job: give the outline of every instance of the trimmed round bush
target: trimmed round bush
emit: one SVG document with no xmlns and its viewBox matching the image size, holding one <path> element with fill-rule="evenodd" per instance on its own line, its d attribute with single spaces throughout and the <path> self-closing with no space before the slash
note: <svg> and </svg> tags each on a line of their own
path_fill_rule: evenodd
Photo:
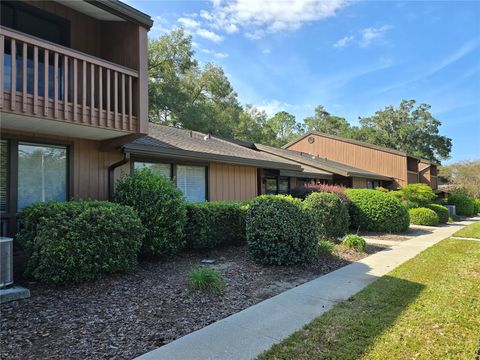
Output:
<svg viewBox="0 0 480 360">
<path fill-rule="evenodd" d="M 400 189 L 403 199 L 414 202 L 422 206 L 431 203 L 437 197 L 430 186 L 420 183 L 410 184 L 405 186 Z"/>
<path fill-rule="evenodd" d="M 237 245 L 246 243 L 245 219 L 247 208 L 246 203 L 231 201 L 215 202 L 191 203 L 187 204 L 187 218 L 186 235 L 187 247 L 197 249 L 207 249 L 222 245 Z"/>
<path fill-rule="evenodd" d="M 311 194 L 304 200 L 303 205 L 306 210 L 312 214 L 317 230 L 319 240 L 333 240 L 346 234 L 349 224 L 348 211 L 346 206 L 337 195 L 325 192 L 321 193 L 315 192 Z"/>
<path fill-rule="evenodd" d="M 410 221 L 412 224 L 430 226 L 437 226 L 439 223 L 439 217 L 435 211 L 428 208 L 415 208 L 415 209 L 409 209 Z"/>
<path fill-rule="evenodd" d="M 456 215 L 470 216 L 474 215 L 475 207 L 475 205 L 473 199 L 472 199 L 466 195 L 462 194 L 451 194 L 453 195 L 449 195 L 447 200 L 449 205 L 455 205 L 456 209 Z"/>
<path fill-rule="evenodd" d="M 409 225 L 409 217 L 407 209 L 401 203 L 397 198 L 389 194 L 373 190 L 361 189 L 347 189 L 346 193 L 352 203 L 350 207 L 350 222 L 352 227 L 356 229 L 360 229 L 372 231 L 378 231 L 394 233 L 402 232 L 408 229 Z"/>
<path fill-rule="evenodd" d="M 25 275 L 38 281 L 55 284 L 79 283 L 96 279 L 103 274 L 117 272 L 127 272 L 133 270 L 137 263 L 137 258 L 144 235 L 144 229 L 139 218 L 132 208 L 104 201 L 73 201 L 69 202 L 59 202 L 39 203 L 26 208 L 20 213 L 20 230 L 17 235 L 17 240 L 22 244 L 28 255 Z"/>
<path fill-rule="evenodd" d="M 440 223 L 447 223 L 449 219 L 449 214 L 448 209 L 444 206 L 437 204 L 429 204 L 425 206 L 425 207 L 434 211 L 437 215 Z"/>
<path fill-rule="evenodd" d="M 141 250 L 141 254 L 147 256 L 160 256 L 171 255 L 179 253 L 185 247 L 184 230 L 187 218 L 186 203 L 182 193 L 169 179 L 154 173 L 150 169 L 135 170 L 131 175 L 124 177 L 117 182 L 115 193 L 115 202 L 133 207 L 137 212 L 146 230 L 146 235 Z"/>
<path fill-rule="evenodd" d="M 342 245 L 362 252 L 366 250 L 367 246 L 366 242 L 361 236 L 353 234 L 348 234 L 350 235 L 346 235 L 342 241 Z"/>
<path fill-rule="evenodd" d="M 311 260 L 316 251 L 317 239 L 316 227 L 312 217 L 303 207 L 301 200 L 281 195 L 262 195 L 251 201 L 246 218 L 246 228 L 247 240 L 250 256 L 258 263 L 272 265 L 285 265 L 305 262 Z"/>
</svg>

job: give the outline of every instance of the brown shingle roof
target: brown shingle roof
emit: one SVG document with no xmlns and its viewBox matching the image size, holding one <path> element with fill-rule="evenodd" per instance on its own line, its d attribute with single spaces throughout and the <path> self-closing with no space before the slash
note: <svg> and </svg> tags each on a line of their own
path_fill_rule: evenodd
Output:
<svg viewBox="0 0 480 360">
<path fill-rule="evenodd" d="M 193 160 L 201 160 L 254 166 L 275 169 L 279 169 L 297 171 L 302 171 L 301 165 L 289 160 L 248 148 L 226 140 L 200 132 L 149 123 L 149 135 L 137 139 L 130 143 L 123 146 L 126 152 L 148 156 L 156 155 L 181 158 Z"/>
</svg>

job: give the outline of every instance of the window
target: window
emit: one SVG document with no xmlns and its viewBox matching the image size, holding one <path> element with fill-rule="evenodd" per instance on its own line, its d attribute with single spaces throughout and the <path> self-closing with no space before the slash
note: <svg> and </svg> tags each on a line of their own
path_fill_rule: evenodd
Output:
<svg viewBox="0 0 480 360">
<path fill-rule="evenodd" d="M 266 178 L 265 183 L 265 193 L 268 195 L 273 195 L 277 194 L 278 189 L 277 186 L 277 179 L 275 178 Z"/>
<path fill-rule="evenodd" d="M 187 201 L 192 202 L 202 202 L 207 200 L 206 179 L 206 166 L 197 166 L 175 165 L 167 163 L 134 162 L 134 169 L 148 168 L 158 175 L 164 176 L 175 181 L 177 187 L 181 189 Z M 176 171 L 176 176 L 173 180 L 172 171 L 175 167 Z"/>
<path fill-rule="evenodd" d="M 206 200 L 206 167 L 202 166 L 193 166 L 177 165 L 176 170 L 176 181 L 177 185 L 182 191 L 187 201 L 194 202 L 202 202 Z"/>
<path fill-rule="evenodd" d="M 67 200 L 67 149 L 66 147 L 19 143 L 18 148 L 18 202 L 17 206 L 19 210 L 36 202 L 55 201 L 63 201 Z"/>
<path fill-rule="evenodd" d="M 368 180 L 367 183 L 367 188 L 370 189 L 374 189 L 381 186 L 380 181 L 376 180 Z"/>
<path fill-rule="evenodd" d="M 171 164 L 161 163 L 154 163 L 138 162 L 134 162 L 134 169 L 140 169 L 147 168 L 151 170 L 152 172 L 170 179 L 172 178 L 172 166 Z"/>
<path fill-rule="evenodd" d="M 289 194 L 290 189 L 289 186 L 289 178 L 283 177 L 266 177 L 265 180 L 265 193 L 268 195 L 274 195 L 281 194 L 285 195 Z"/>
<path fill-rule="evenodd" d="M 285 195 L 289 194 L 289 179 L 287 178 L 279 178 L 278 181 L 278 194 L 282 194 Z"/>
</svg>

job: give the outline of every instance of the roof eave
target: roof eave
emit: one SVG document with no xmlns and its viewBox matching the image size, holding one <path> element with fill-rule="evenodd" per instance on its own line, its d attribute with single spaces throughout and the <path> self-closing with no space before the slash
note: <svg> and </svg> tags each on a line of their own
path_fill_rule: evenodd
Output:
<svg viewBox="0 0 480 360">
<path fill-rule="evenodd" d="M 257 160 L 223 155 L 200 152 L 186 150 L 174 148 L 160 148 L 153 146 L 129 144 L 123 147 L 124 151 L 136 155 L 140 155 L 152 157 L 156 155 L 166 157 L 184 158 L 192 160 L 200 160 L 211 162 L 218 162 L 232 164 L 252 166 L 272 169 L 276 169 L 298 171 L 302 171 L 301 166 L 297 165 L 264 160 Z"/>
<path fill-rule="evenodd" d="M 128 21 L 136 23 L 140 25 L 149 29 L 153 26 L 153 21 L 150 16 L 118 0 L 83 0 L 93 5 L 106 11 L 122 18 Z"/>
</svg>

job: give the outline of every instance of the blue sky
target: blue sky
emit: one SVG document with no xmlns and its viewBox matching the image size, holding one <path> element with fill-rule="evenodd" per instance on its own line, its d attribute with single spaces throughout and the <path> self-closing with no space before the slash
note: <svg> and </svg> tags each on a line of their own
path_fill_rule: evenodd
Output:
<svg viewBox="0 0 480 360">
<path fill-rule="evenodd" d="M 228 2 L 218 0 L 205 2 L 179 1 L 127 0 L 128 4 L 150 15 L 155 21 L 149 37 L 155 38 L 176 27 L 182 26 L 192 35 L 197 58 L 203 63 L 211 61 L 219 64 L 223 67 L 242 103 L 252 104 L 272 114 L 278 111 L 285 110 L 295 115 L 298 121 L 312 114 L 316 105 L 321 104 L 332 114 L 346 117 L 348 121 L 355 124 L 360 116 L 365 117 L 390 104 L 398 105 L 402 99 L 415 99 L 432 105 L 432 113 L 443 123 L 441 133 L 453 139 L 452 161 L 480 159 L 480 1 L 454 1 L 356 1 L 334 0 L 319 2 L 296 0 L 278 2 L 251 0 L 236 0 Z"/>
</svg>

